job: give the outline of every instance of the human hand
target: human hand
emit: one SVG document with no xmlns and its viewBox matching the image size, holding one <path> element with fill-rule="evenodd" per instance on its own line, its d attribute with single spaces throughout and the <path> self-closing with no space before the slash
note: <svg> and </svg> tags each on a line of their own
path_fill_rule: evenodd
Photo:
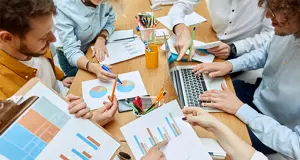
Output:
<svg viewBox="0 0 300 160">
<path fill-rule="evenodd" d="M 200 96 L 200 101 L 212 102 L 210 103 L 202 103 L 202 106 L 206 107 L 215 108 L 222 110 L 228 113 L 233 114 L 235 115 L 238 110 L 244 104 L 240 99 L 239 101 L 238 97 L 227 88 L 223 82 L 222 85 L 222 90 L 212 90 L 208 91 L 201 95 Z"/>
<path fill-rule="evenodd" d="M 182 110 L 186 117 L 183 118 L 183 120 L 189 123 L 194 126 L 199 126 L 204 128 L 209 131 L 210 131 L 216 127 L 220 122 L 214 117 L 210 114 L 202 109 L 197 107 L 187 107 Z"/>
<path fill-rule="evenodd" d="M 70 86 L 71 86 L 73 81 L 75 77 L 68 77 L 66 78 L 65 78 L 62 82 L 65 87 L 70 88 Z"/>
<path fill-rule="evenodd" d="M 77 118 L 90 119 L 93 115 L 90 111 L 90 110 L 87 106 L 86 104 L 80 96 L 77 96 L 70 94 L 66 96 L 66 98 L 70 103 L 68 107 L 68 109 L 70 113 L 70 114 L 74 114 L 76 117 Z"/>
<path fill-rule="evenodd" d="M 141 160 L 166 160 L 166 157 L 165 157 L 163 152 L 160 150 L 163 148 L 168 144 L 168 141 L 165 141 L 161 142 L 157 144 L 151 148 L 150 149 L 144 157 L 143 156 Z"/>
<path fill-rule="evenodd" d="M 114 79 L 116 77 L 115 74 L 105 71 L 107 70 L 102 69 L 101 64 L 97 63 L 90 63 L 91 68 L 90 71 L 94 73 L 99 80 L 103 82 L 107 82 Z M 108 65 L 107 66 L 110 70 L 112 67 Z"/>
<path fill-rule="evenodd" d="M 114 96 L 114 98 L 112 102 L 103 102 L 104 106 L 97 110 L 93 113 L 93 117 L 90 119 L 95 122 L 102 126 L 106 124 L 112 120 L 113 120 L 114 117 L 117 111 L 118 107 L 118 102 L 116 96 Z M 108 98 L 110 99 L 110 95 Z"/>
<path fill-rule="evenodd" d="M 202 63 L 197 65 L 193 67 L 193 73 L 195 73 L 195 75 L 199 75 L 203 73 L 206 74 L 208 74 L 210 78 L 220 77 L 226 75 L 232 71 L 233 70 L 233 66 L 230 62 L 226 61 L 225 62 L 221 62 L 207 63 Z"/>
<path fill-rule="evenodd" d="M 97 61 L 100 62 L 104 61 L 105 60 L 105 56 L 109 57 L 108 51 L 105 44 L 105 39 L 101 37 L 98 37 L 94 45 L 94 48 L 92 52 L 92 58 L 95 57 L 96 57 Z"/>
<path fill-rule="evenodd" d="M 208 52 L 213 54 L 217 57 L 223 59 L 227 59 L 229 56 L 231 51 L 231 47 L 227 44 L 222 42 L 221 45 L 213 48 L 211 48 L 207 50 Z"/>
<path fill-rule="evenodd" d="M 174 46 L 179 56 L 178 57 L 177 61 L 180 61 L 184 56 L 189 48 L 190 48 L 191 38 L 190 32 L 187 27 L 183 24 L 178 24 L 174 29 L 177 36 L 177 41 Z M 189 58 L 189 61 L 191 61 L 194 54 L 195 54 L 195 50 L 194 47 L 192 47 L 193 49 Z"/>
</svg>

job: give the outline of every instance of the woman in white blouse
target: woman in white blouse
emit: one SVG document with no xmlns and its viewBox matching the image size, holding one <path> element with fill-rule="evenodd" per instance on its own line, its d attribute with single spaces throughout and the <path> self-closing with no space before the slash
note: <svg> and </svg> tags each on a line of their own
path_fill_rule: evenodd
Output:
<svg viewBox="0 0 300 160">
<path fill-rule="evenodd" d="M 202 127 L 208 131 L 212 132 L 216 137 L 217 140 L 226 152 L 229 157 L 233 160 L 267 160 L 267 157 L 262 154 L 262 153 L 255 151 L 255 149 L 241 139 L 231 130 L 225 125 L 210 114 L 199 108 L 191 107 L 186 108 L 182 110 L 187 117 L 181 118 L 187 122 L 194 126 L 198 126 Z M 167 145 L 167 142 L 163 142 L 150 149 L 146 156 L 141 159 L 144 160 L 166 160 L 161 150 L 159 149 Z"/>
</svg>

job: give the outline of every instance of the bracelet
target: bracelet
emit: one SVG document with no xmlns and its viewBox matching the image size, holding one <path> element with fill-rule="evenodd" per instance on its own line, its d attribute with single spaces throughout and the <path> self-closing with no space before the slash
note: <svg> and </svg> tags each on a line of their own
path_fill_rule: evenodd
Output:
<svg viewBox="0 0 300 160">
<path fill-rule="evenodd" d="M 86 64 L 86 70 L 89 71 L 89 65 L 90 61 L 89 60 Z"/>
</svg>

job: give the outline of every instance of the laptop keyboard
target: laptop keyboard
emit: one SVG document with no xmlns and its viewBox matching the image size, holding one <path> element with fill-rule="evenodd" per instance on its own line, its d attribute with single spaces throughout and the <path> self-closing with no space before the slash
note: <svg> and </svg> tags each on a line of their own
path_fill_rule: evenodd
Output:
<svg viewBox="0 0 300 160">
<path fill-rule="evenodd" d="M 192 73 L 192 69 L 181 69 L 182 76 L 185 90 L 187 99 L 187 102 L 188 106 L 194 106 L 203 107 L 200 102 L 199 99 L 199 95 L 204 93 L 207 89 L 204 79 L 202 75 L 198 76 L 194 75 L 194 73 Z"/>
</svg>

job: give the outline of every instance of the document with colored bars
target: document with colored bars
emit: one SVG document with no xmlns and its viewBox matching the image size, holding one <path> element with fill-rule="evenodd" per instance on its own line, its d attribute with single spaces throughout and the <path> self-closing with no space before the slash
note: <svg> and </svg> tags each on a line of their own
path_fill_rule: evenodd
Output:
<svg viewBox="0 0 300 160">
<path fill-rule="evenodd" d="M 77 160 L 110 159 L 113 155 L 120 145 L 111 137 L 91 122 L 88 120 L 78 119 L 73 116 L 68 114 L 68 104 L 42 84 L 39 82 L 34 86 L 32 90 L 27 93 L 25 97 L 34 96 L 39 96 L 39 99 L 0 136 L 0 159 L 8 160 L 31 160 L 35 159 L 46 160 Z"/>
<path fill-rule="evenodd" d="M 184 116 L 176 100 L 175 100 L 167 104 L 166 104 L 150 113 L 122 127 L 121 130 L 130 148 L 136 159 L 141 159 L 142 156 L 146 155 L 150 148 L 163 141 L 168 140 L 168 144 L 163 150 L 167 160 L 177 160 L 211 160 L 211 158 L 205 149 L 191 125 L 181 119 Z"/>
</svg>

